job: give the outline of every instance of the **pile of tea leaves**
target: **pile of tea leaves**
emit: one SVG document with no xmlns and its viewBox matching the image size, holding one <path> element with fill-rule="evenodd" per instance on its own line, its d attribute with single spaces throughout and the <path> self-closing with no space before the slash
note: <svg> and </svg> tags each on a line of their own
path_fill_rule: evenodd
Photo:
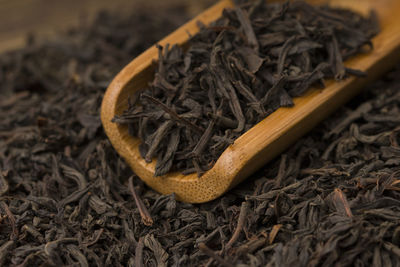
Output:
<svg viewBox="0 0 400 267">
<path fill-rule="evenodd" d="M 102 13 L 91 27 L 83 27 L 58 36 L 54 42 L 31 42 L 23 49 L 0 56 L 0 248 L 0 266 L 275 266 L 400 266 L 400 65 L 323 123 L 271 163 L 265 166 L 248 181 L 215 201 L 199 205 L 177 202 L 174 195 L 161 196 L 143 184 L 116 153 L 102 130 L 99 119 L 100 103 L 106 86 L 121 67 L 150 45 L 186 20 L 185 13 L 179 5 L 167 9 L 138 9 L 129 17 Z"/>
<path fill-rule="evenodd" d="M 139 149 L 143 158 L 149 163 L 156 156 L 155 176 L 160 176 L 172 171 L 181 171 L 186 174 L 196 172 L 199 176 L 212 167 L 223 151 L 239 137 L 256 124 L 280 107 L 293 106 L 292 97 L 303 95 L 312 85 L 324 86 L 324 78 L 344 79 L 349 74 L 364 75 L 362 72 L 344 67 L 343 61 L 358 53 L 368 51 L 372 48 L 371 39 L 379 30 L 377 19 L 373 12 L 367 19 L 352 11 L 324 6 L 317 7 L 301 2 L 267 4 L 266 0 L 247 2 L 232 9 L 224 10 L 222 17 L 210 26 L 201 25 L 200 32 L 192 37 L 187 52 L 177 46 L 161 48 L 154 80 L 139 96 L 133 96 L 131 104 L 123 114 L 114 118 L 114 122 L 129 125 L 131 134 L 140 138 L 142 142 Z"/>
</svg>

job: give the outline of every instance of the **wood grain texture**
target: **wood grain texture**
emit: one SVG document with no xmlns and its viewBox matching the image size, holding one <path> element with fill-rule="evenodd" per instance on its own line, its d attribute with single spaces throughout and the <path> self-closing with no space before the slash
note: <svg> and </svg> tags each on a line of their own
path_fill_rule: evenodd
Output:
<svg viewBox="0 0 400 267">
<path fill-rule="evenodd" d="M 164 194 L 175 193 L 179 200 L 194 203 L 206 202 L 216 198 L 242 181 L 267 162 L 276 156 L 346 101 L 358 93 L 364 85 L 379 77 L 400 60 L 400 18 L 397 14 L 400 10 L 400 2 L 396 0 L 385 0 L 381 1 L 367 0 L 332 0 L 329 4 L 350 8 L 364 13 L 373 8 L 377 10 L 381 20 L 382 32 L 373 39 L 374 49 L 371 53 L 357 56 L 345 62 L 348 67 L 362 70 L 368 72 L 368 77 L 360 78 L 352 77 L 340 82 L 327 81 L 327 87 L 323 90 L 310 90 L 306 95 L 294 99 L 295 104 L 294 108 L 281 108 L 259 123 L 239 138 L 225 150 L 212 169 L 206 172 L 202 177 L 198 178 L 196 174 L 185 176 L 179 173 L 173 173 L 160 177 L 154 177 L 155 161 L 147 164 L 140 156 L 138 151 L 139 139 L 129 136 L 127 127 L 110 122 L 113 117 L 120 114 L 126 109 L 128 97 L 135 91 L 146 86 L 153 77 L 153 66 L 151 62 L 157 58 L 157 49 L 152 47 L 134 60 L 118 74 L 107 90 L 102 103 L 101 117 L 104 128 L 113 145 L 118 152 L 128 163 L 137 175 L 147 184 L 154 189 Z M 232 6 L 231 1 L 223 0 L 161 41 L 160 44 L 170 43 L 185 44 L 188 37 L 187 32 L 193 34 L 197 32 L 196 20 L 199 20 L 206 24 L 218 18 L 224 8 Z M 311 3 L 321 2 L 316 0 Z"/>
</svg>

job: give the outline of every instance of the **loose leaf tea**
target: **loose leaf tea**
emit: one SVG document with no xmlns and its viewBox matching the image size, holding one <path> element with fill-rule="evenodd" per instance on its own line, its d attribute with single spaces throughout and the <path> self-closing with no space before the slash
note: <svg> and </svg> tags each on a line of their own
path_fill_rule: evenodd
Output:
<svg viewBox="0 0 400 267">
<path fill-rule="evenodd" d="M 372 48 L 371 38 L 379 31 L 375 13 L 366 18 L 351 11 L 326 6 L 316 7 L 303 2 L 268 4 L 264 1 L 257 1 L 252 4 L 248 2 L 233 9 L 224 10 L 222 17 L 210 26 L 200 25 L 200 32 L 191 38 L 187 52 L 175 45 L 171 47 L 159 48 L 159 58 L 154 78 L 149 87 L 134 97 L 126 111 L 112 120 L 117 123 L 129 125 L 130 133 L 140 138 L 141 142 L 139 149 L 143 158 L 149 163 L 156 156 L 155 176 L 161 176 L 171 171 L 196 172 L 200 175 L 211 168 L 223 151 L 239 137 L 256 124 L 280 107 L 288 107 L 293 105 L 292 97 L 299 96 L 313 85 L 324 86 L 324 78 L 344 79 L 348 74 L 365 75 L 359 71 L 346 68 L 343 61 L 356 54 Z"/>
<path fill-rule="evenodd" d="M 200 205 L 187 204 L 176 201 L 174 195 L 161 196 L 142 183 L 115 152 L 99 124 L 100 104 L 106 85 L 129 60 L 190 17 L 180 6 L 173 5 L 168 9 L 137 8 L 129 18 L 119 15 L 101 14 L 95 24 L 62 34 L 53 42 L 32 42 L 24 49 L 0 55 L 0 257 L 0 266 L 244 266 L 400 266 L 400 65 L 305 136 L 277 159 L 264 166 L 245 183 L 216 200 Z"/>
</svg>

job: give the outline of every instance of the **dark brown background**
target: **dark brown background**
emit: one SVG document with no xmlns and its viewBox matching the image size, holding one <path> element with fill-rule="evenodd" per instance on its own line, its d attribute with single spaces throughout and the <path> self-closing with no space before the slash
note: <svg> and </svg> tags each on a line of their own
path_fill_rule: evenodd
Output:
<svg viewBox="0 0 400 267">
<path fill-rule="evenodd" d="M 180 0 L 82 0 L 0 0 L 0 52 L 5 51 L 23 46 L 28 33 L 34 33 L 39 36 L 44 36 L 49 37 L 56 31 L 62 30 L 74 25 L 79 25 L 80 21 L 85 20 L 91 21 L 95 13 L 100 10 L 105 9 L 124 13 L 128 13 L 139 6 L 156 6 L 160 8 L 169 4 L 180 3 L 186 5 L 189 12 L 192 16 L 196 15 L 211 3 L 217 1 L 207 0 L 198 0 L 194 1 Z"/>
</svg>

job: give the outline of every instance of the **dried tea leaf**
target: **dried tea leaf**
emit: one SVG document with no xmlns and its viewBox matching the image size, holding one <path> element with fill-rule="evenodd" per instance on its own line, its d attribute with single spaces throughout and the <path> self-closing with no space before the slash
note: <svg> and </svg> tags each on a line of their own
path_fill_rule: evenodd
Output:
<svg viewBox="0 0 400 267">
<path fill-rule="evenodd" d="M 149 234 L 145 236 L 144 237 L 143 242 L 145 247 L 146 247 L 153 251 L 155 257 L 157 262 L 157 266 L 165 267 L 167 266 L 168 254 L 163 248 L 160 243 L 156 240 L 153 234 Z"/>
</svg>

